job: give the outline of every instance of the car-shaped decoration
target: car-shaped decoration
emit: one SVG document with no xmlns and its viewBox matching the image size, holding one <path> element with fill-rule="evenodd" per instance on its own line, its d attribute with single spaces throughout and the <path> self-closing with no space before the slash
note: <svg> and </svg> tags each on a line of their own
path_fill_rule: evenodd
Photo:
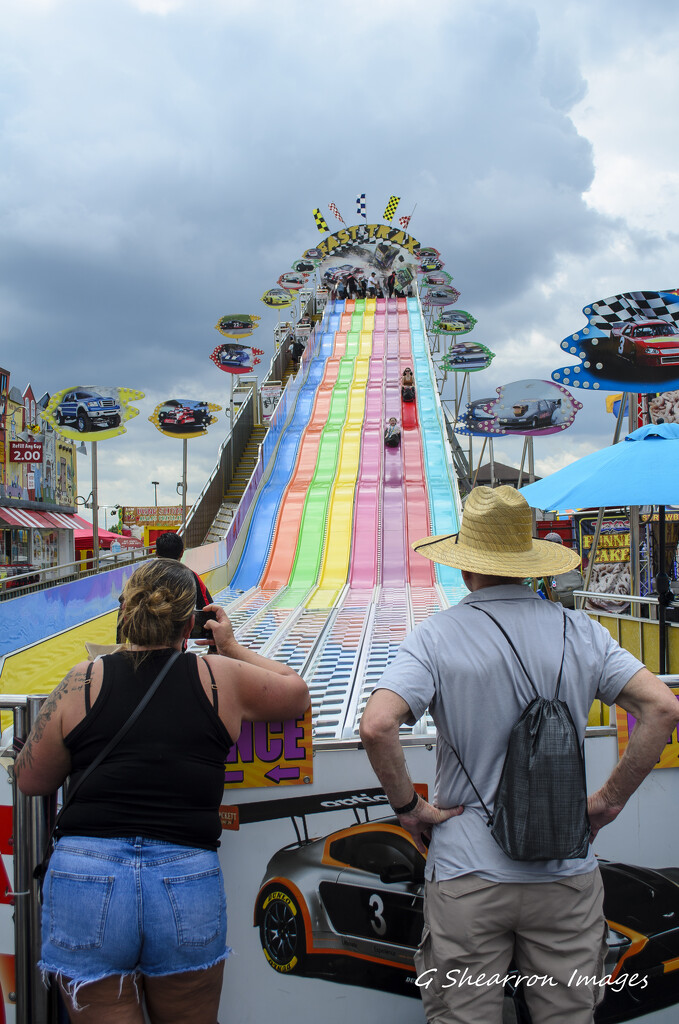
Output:
<svg viewBox="0 0 679 1024">
<path fill-rule="evenodd" d="M 93 391 L 84 389 L 78 389 L 66 393 L 55 410 L 54 416 L 57 424 L 64 425 L 75 424 L 77 430 L 81 433 L 111 427 L 118 427 L 121 422 L 121 406 L 115 398 L 108 396 L 103 396 Z"/>
<path fill-rule="evenodd" d="M 419 996 L 413 959 L 422 931 L 425 860 L 395 818 L 359 823 L 317 839 L 306 839 L 279 850 L 269 861 L 254 907 L 254 925 L 258 928 L 264 956 L 271 967 L 279 973 L 308 975 Z M 599 860 L 603 880 L 608 946 L 602 975 L 611 977 L 595 1016 L 597 1024 L 625 1021 L 679 1002 L 679 868 L 653 869 Z M 508 983 L 504 995 L 513 1002 L 515 1020 L 528 1024 L 531 1020 L 521 988 Z M 635 985 L 624 983 L 632 974 L 643 980 Z"/>
</svg>

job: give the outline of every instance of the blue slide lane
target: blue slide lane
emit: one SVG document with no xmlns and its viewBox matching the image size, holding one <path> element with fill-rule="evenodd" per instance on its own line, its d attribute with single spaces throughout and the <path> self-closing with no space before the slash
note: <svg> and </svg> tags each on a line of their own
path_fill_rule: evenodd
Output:
<svg viewBox="0 0 679 1024">
<path fill-rule="evenodd" d="M 330 331 L 324 334 L 317 355 L 310 364 L 308 376 L 300 390 L 292 420 L 282 435 L 271 475 L 262 489 L 256 502 L 241 559 L 229 586 L 230 592 L 245 591 L 257 585 L 262 575 L 269 553 L 275 523 L 282 498 L 294 468 L 301 438 L 310 418 L 318 388 L 324 375 L 326 362 L 333 349 L 335 338 L 333 324 L 334 317 L 330 317 Z"/>
<path fill-rule="evenodd" d="M 453 489 L 447 464 L 444 438 L 437 405 L 434 396 L 434 384 L 427 369 L 430 365 L 422 322 L 416 300 L 408 300 L 414 369 L 418 399 L 418 409 L 430 510 L 432 535 L 442 535 L 456 533 L 459 528 Z M 462 581 L 460 571 L 452 567 L 436 564 L 437 577 L 451 603 L 457 603 L 467 592 Z"/>
</svg>

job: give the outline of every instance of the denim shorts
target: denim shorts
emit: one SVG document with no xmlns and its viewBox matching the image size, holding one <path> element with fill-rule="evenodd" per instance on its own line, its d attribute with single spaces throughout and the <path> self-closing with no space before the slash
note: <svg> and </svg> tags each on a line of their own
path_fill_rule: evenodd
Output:
<svg viewBox="0 0 679 1024">
<path fill-rule="evenodd" d="M 226 958 L 230 952 L 226 944 L 226 898 L 217 853 L 145 838 L 119 838 L 63 837 L 57 844 L 44 879 L 42 925 L 42 957 L 39 965 L 43 971 L 56 973 L 80 986 L 114 975 L 138 974 L 159 976 L 207 968 Z"/>
</svg>

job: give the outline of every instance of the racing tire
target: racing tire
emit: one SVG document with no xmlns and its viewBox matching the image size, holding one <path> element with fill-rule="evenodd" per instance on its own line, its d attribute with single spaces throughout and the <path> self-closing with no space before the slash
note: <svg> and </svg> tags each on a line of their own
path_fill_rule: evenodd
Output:
<svg viewBox="0 0 679 1024">
<path fill-rule="evenodd" d="M 76 424 L 78 432 L 83 433 L 89 430 L 91 425 L 90 420 L 86 413 L 80 411 L 77 415 L 77 419 Z"/>
<path fill-rule="evenodd" d="M 108 422 L 110 427 L 114 428 L 119 426 L 121 422 L 121 418 L 119 414 L 117 414 L 110 418 Z"/>
<path fill-rule="evenodd" d="M 306 956 L 305 929 L 300 906 L 292 894 L 282 886 L 269 886 L 260 898 L 260 911 L 259 920 L 260 940 L 264 954 L 271 967 L 280 973 L 299 973 L 305 964 Z"/>
</svg>

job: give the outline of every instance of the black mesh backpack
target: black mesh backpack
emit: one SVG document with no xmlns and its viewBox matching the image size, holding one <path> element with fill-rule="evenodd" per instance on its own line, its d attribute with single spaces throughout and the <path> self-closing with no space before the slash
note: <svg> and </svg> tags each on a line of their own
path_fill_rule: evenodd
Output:
<svg viewBox="0 0 679 1024">
<path fill-rule="evenodd" d="M 563 614 L 563 633 L 564 645 L 554 698 L 541 697 L 513 643 L 503 627 L 485 608 L 471 605 L 486 614 L 503 633 L 536 695 L 526 707 L 512 729 L 492 813 L 487 808 L 455 750 L 451 747 L 483 807 L 494 839 L 511 859 L 519 861 L 558 859 L 580 859 L 586 857 L 589 849 L 590 826 L 588 817 L 584 757 L 568 704 L 559 697 L 565 650 L 566 618 Z"/>
</svg>

